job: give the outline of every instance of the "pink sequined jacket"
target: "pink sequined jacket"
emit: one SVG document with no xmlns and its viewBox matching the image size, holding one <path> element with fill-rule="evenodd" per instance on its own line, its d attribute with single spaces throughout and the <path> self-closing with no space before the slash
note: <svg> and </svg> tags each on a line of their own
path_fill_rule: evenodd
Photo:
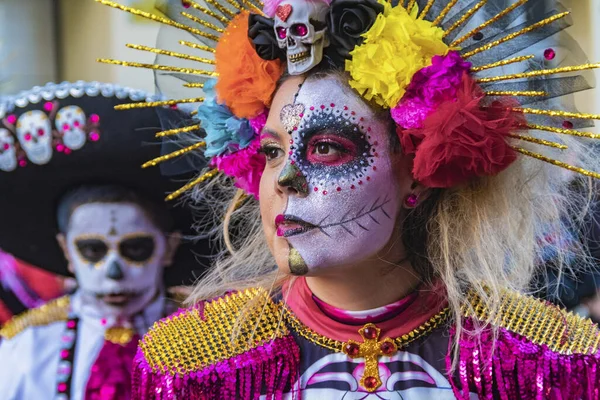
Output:
<svg viewBox="0 0 600 400">
<path fill-rule="evenodd" d="M 329 338 L 306 326 L 289 307 L 257 289 L 239 292 L 183 310 L 157 323 L 142 340 L 135 361 L 133 398 L 142 400 L 261 399 L 339 399 L 396 399 L 526 399 L 585 400 L 600 399 L 600 335 L 597 325 L 538 300 L 509 291 L 505 292 L 500 314 L 490 322 L 497 330 L 488 329 L 477 336 L 470 334 L 478 321 L 490 320 L 486 307 L 476 295 L 469 298 L 472 307 L 464 307 L 464 327 L 457 354 L 450 348 L 456 330 L 446 318 L 447 310 L 436 311 L 421 327 L 392 340 L 376 323 L 357 327 L 364 341 L 341 341 Z M 458 357 L 454 374 L 448 374 L 455 353 Z M 235 321 L 240 312 L 248 316 L 238 326 Z"/>
</svg>

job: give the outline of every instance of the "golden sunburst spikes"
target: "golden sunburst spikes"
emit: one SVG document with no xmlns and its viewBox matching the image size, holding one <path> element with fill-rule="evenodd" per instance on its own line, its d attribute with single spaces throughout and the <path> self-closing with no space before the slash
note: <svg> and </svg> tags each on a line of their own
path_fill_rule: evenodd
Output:
<svg viewBox="0 0 600 400">
<path fill-rule="evenodd" d="M 172 129 L 159 132 L 155 135 L 158 139 L 158 137 L 163 137 L 177 135 L 177 134 L 191 132 L 200 129 L 200 124 L 196 124 L 196 125 L 187 126 L 185 127 Z"/>
<path fill-rule="evenodd" d="M 160 49 L 141 45 L 130 44 L 126 44 L 126 47 L 131 48 L 137 50 L 155 53 L 172 57 L 184 59 L 197 62 L 213 65 L 215 64 L 215 61 L 207 58 L 198 57 L 185 54 Z"/>
<path fill-rule="evenodd" d="M 195 82 L 191 83 L 185 83 L 183 86 L 187 88 L 202 88 L 204 87 L 204 83 L 198 82 Z"/>
<path fill-rule="evenodd" d="M 217 36 L 206 33 L 198 29 L 190 27 L 190 26 L 176 22 L 170 19 L 153 14 L 137 9 L 130 7 L 125 6 L 110 0 L 95 0 L 95 1 L 107 6 L 127 12 L 140 17 L 144 18 L 180 29 L 184 30 L 189 32 L 209 39 L 217 42 L 219 38 Z"/>
<path fill-rule="evenodd" d="M 596 63 L 594 64 L 586 64 L 574 66 L 570 66 L 551 69 L 545 69 L 521 73 L 517 73 L 513 74 L 492 77 L 480 78 L 476 80 L 479 83 L 485 83 L 516 79 L 527 78 L 549 75 L 573 72 L 594 69 L 600 68 L 600 63 Z"/>
<path fill-rule="evenodd" d="M 194 43 L 182 40 L 181 41 L 180 39 L 179 44 L 192 48 L 209 52 L 214 53 L 217 51 L 214 48 L 207 46 Z"/>
<path fill-rule="evenodd" d="M 219 15 L 208 9 L 193 1 L 188 1 L 188 4 L 195 9 L 206 15 L 214 18 L 218 20 L 226 25 L 232 20 L 221 15 Z"/>
<path fill-rule="evenodd" d="M 97 62 L 115 65 L 125 66 L 139 68 L 172 72 L 177 72 L 187 74 L 200 75 L 210 77 L 214 77 L 218 76 L 218 73 L 211 71 L 169 66 L 162 65 L 148 64 L 133 62 L 122 61 L 110 59 L 98 59 Z"/>
<path fill-rule="evenodd" d="M 498 40 L 494 41 L 482 46 L 475 49 L 462 55 L 465 60 L 475 55 L 480 53 L 491 49 L 501 44 L 509 41 L 514 39 L 519 36 L 523 35 L 542 27 L 550 24 L 556 21 L 569 15 L 571 13 L 569 11 L 557 14 L 522 29 L 516 32 L 510 34 Z"/>
<path fill-rule="evenodd" d="M 173 200 L 177 198 L 187 191 L 191 189 L 197 185 L 215 176 L 220 172 L 216 169 L 212 169 L 198 177 L 174 192 L 167 196 L 165 200 L 169 201 Z"/>
<path fill-rule="evenodd" d="M 427 4 L 425 6 L 421 12 L 418 17 L 418 19 L 424 19 L 427 15 L 428 11 L 429 12 L 436 0 L 428 0 Z"/>
<path fill-rule="evenodd" d="M 499 13 L 495 16 L 489 20 L 480 25 L 460 38 L 451 43 L 450 47 L 456 47 L 482 30 L 496 22 L 520 6 L 528 2 L 530 0 L 520 0 L 515 3 Z"/>
<path fill-rule="evenodd" d="M 208 22 L 200 18 L 188 13 L 182 11 L 181 15 L 205 27 L 221 34 L 222 33 L 224 32 L 224 29 L 220 28 L 215 25 Z"/>
<path fill-rule="evenodd" d="M 534 124 L 527 124 L 526 126 L 528 129 L 545 131 L 554 133 L 580 137 L 592 139 L 600 139 L 600 134 L 589 132 L 582 132 L 577 130 L 571 129 L 560 128 L 549 126 Z"/>
<path fill-rule="evenodd" d="M 481 8 L 486 4 L 488 0 L 482 0 L 472 8 L 465 13 L 460 19 L 456 21 L 453 25 L 446 29 L 443 37 L 445 38 L 456 29 L 468 20 Z"/>
<path fill-rule="evenodd" d="M 443 22 L 444 19 L 456 4 L 459 0 L 450 0 L 446 6 L 440 13 L 437 17 L 433 22 L 433 25 L 438 25 Z"/>
<path fill-rule="evenodd" d="M 548 94 L 547 92 L 543 91 L 488 91 L 484 93 L 488 96 L 525 96 L 530 97 L 543 96 L 547 96 Z"/>
<path fill-rule="evenodd" d="M 513 58 L 497 62 L 479 66 L 470 68 L 472 72 L 477 72 L 485 70 L 503 66 L 524 61 L 535 58 L 535 55 L 527 55 L 525 56 L 520 56 Z"/>
<path fill-rule="evenodd" d="M 178 157 L 185 154 L 197 149 L 206 146 L 205 142 L 201 141 L 203 142 L 198 142 L 193 145 L 186 147 L 165 155 L 158 157 L 147 162 L 142 165 L 142 168 L 146 168 L 156 166 L 161 163 Z"/>
<path fill-rule="evenodd" d="M 571 112 L 564 111 L 558 110 L 546 110 L 527 108 L 512 108 L 512 111 L 516 112 L 520 112 L 526 114 L 538 115 L 542 115 L 556 117 L 573 118 L 577 119 L 596 120 L 600 120 L 600 115 L 596 114 L 592 114 Z"/>
<path fill-rule="evenodd" d="M 219 1 L 213 0 L 205 0 L 205 2 L 212 5 L 220 11 L 223 15 L 229 17 L 227 18 L 233 19 L 234 16 L 235 18 L 235 13 L 232 12 L 226 8 L 222 5 L 217 2 Z"/>
<path fill-rule="evenodd" d="M 266 17 L 266 13 L 265 15 L 262 10 L 247 0 L 241 0 L 244 5 L 251 11 L 256 14 Z"/>
<path fill-rule="evenodd" d="M 405 7 L 408 12 L 410 13 L 414 6 L 415 6 L 416 0 L 409 0 L 409 1 L 406 7 Z"/>
<path fill-rule="evenodd" d="M 514 150 L 522 154 L 539 160 L 580 174 L 586 176 L 595 178 L 600 180 L 600 173 L 595 172 L 587 170 L 559 161 L 537 153 L 532 152 L 528 150 L 518 147 L 513 146 Z"/>
<path fill-rule="evenodd" d="M 516 139 L 533 143 L 541 145 L 555 148 L 563 150 L 568 149 L 568 146 L 565 145 L 560 143 L 549 141 L 542 139 L 530 136 L 519 135 L 515 134 L 508 135 L 508 136 L 515 139 Z"/>
<path fill-rule="evenodd" d="M 192 103 L 199 103 L 204 101 L 204 98 L 192 98 L 188 99 L 170 100 L 151 102 L 146 102 L 130 103 L 117 105 L 113 108 L 116 110 L 126 110 L 144 108 L 148 108 L 166 106 L 175 106 L 179 104 Z"/>
</svg>

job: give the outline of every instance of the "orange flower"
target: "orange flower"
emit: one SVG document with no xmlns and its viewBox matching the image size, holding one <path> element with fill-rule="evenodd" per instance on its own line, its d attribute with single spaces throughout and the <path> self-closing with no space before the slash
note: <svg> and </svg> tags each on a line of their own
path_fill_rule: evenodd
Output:
<svg viewBox="0 0 600 400">
<path fill-rule="evenodd" d="M 219 74 L 216 86 L 218 100 L 226 104 L 236 117 L 249 119 L 255 117 L 270 105 L 277 83 L 283 72 L 283 67 L 280 60 L 267 61 L 258 56 L 248 36 L 248 12 L 242 12 L 233 19 L 224 33 L 217 46 L 215 55 L 216 63 L 216 70 Z"/>
</svg>

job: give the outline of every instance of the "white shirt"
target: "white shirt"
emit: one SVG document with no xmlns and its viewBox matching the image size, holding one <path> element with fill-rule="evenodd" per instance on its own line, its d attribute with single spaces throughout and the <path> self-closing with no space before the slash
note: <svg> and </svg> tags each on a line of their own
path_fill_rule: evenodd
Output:
<svg viewBox="0 0 600 400">
<path fill-rule="evenodd" d="M 0 399 L 5 400 L 55 400 L 57 392 L 57 373 L 62 345 L 61 341 L 66 329 L 66 321 L 61 321 L 42 326 L 33 326 L 26 329 L 10 340 L 0 341 Z M 75 293 L 71 298 L 71 309 L 73 314 L 79 317 L 75 347 L 75 354 L 72 371 L 71 400 L 84 400 L 85 390 L 91 369 L 104 343 L 104 335 L 106 328 L 112 326 L 110 322 L 102 324 L 101 317 L 92 306 L 83 304 L 79 295 Z M 162 317 L 165 304 L 162 294 L 133 319 L 133 323 L 141 337 L 153 323 Z"/>
</svg>

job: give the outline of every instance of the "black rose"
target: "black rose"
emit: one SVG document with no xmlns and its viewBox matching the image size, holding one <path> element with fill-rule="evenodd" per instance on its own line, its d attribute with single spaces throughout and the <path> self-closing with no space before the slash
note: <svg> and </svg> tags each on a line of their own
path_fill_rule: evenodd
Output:
<svg viewBox="0 0 600 400">
<path fill-rule="evenodd" d="M 346 59 L 351 58 L 349 54 L 356 46 L 361 44 L 363 39 L 361 35 L 368 31 L 374 23 L 378 14 L 383 12 L 384 7 L 375 0 L 334 0 L 331 4 L 328 20 L 328 27 L 330 38 L 330 52 L 332 51 L 337 54 L 330 54 L 334 58 L 339 58 Z"/>
<path fill-rule="evenodd" d="M 258 55 L 265 60 L 274 60 L 282 57 L 282 52 L 278 45 L 274 30 L 274 20 L 255 14 L 250 14 L 249 21 L 248 35 L 253 44 Z"/>
</svg>

